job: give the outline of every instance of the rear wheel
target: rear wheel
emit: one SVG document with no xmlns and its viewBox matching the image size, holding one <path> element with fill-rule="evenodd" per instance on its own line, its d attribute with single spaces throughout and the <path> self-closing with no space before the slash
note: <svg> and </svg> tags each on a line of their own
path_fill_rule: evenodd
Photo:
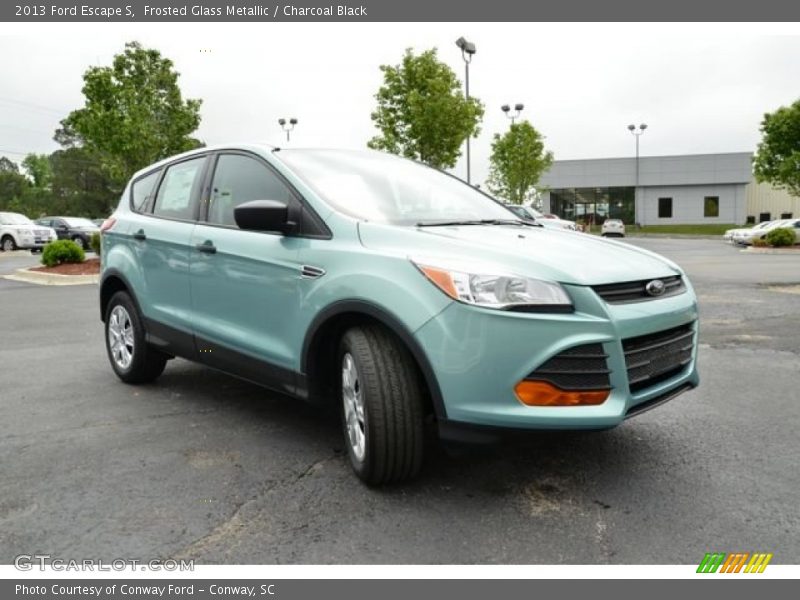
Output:
<svg viewBox="0 0 800 600">
<path fill-rule="evenodd" d="M 423 454 L 423 401 L 424 389 L 413 359 L 401 342 L 380 326 L 361 326 L 348 330 L 341 341 L 339 352 L 339 384 L 343 431 L 350 463 L 356 474 L 367 483 L 378 484 L 409 479 L 417 474 L 421 466 Z"/>
<path fill-rule="evenodd" d="M 163 372 L 168 358 L 145 342 L 145 333 L 141 318 L 134 302 L 127 292 L 121 291 L 113 295 L 106 309 L 105 328 L 106 347 L 111 366 L 119 378 L 125 382 L 133 384 L 151 382 Z"/>
<path fill-rule="evenodd" d="M 87 246 L 83 238 L 79 236 L 75 236 L 73 239 L 73 243 L 74 241 L 81 249 L 85 251 L 87 247 Z"/>
</svg>

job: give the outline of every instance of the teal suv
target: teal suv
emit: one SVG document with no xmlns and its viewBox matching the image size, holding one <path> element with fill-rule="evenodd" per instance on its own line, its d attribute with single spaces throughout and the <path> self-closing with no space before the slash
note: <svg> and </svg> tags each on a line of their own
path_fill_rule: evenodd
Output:
<svg viewBox="0 0 800 600">
<path fill-rule="evenodd" d="M 137 173 L 129 183 L 113 216 L 103 225 L 100 305 L 110 366 L 128 384 L 157 379 L 170 357 L 183 357 L 298 398 L 338 407 L 349 459 L 357 475 L 370 484 L 414 477 L 422 465 L 424 431 L 434 428 L 447 441 L 487 441 L 508 430 L 608 429 L 697 385 L 697 303 L 688 278 L 676 264 L 644 249 L 571 231 L 548 229 L 520 219 L 493 198 L 449 175 L 403 158 L 370 151 L 278 149 L 260 144 L 205 148 L 162 161 Z"/>
</svg>

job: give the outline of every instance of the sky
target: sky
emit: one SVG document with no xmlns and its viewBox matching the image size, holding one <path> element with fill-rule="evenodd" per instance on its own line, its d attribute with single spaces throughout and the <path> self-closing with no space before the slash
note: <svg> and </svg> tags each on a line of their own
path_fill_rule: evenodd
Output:
<svg viewBox="0 0 800 600">
<path fill-rule="evenodd" d="M 482 182 L 487 174 L 492 134 L 505 131 L 510 123 L 499 107 L 504 104 L 524 103 L 523 116 L 546 136 L 546 147 L 559 159 L 632 156 L 635 142 L 626 127 L 630 123 L 649 125 L 641 141 L 641 155 L 754 151 L 759 140 L 759 125 L 765 113 L 799 99 L 800 27 L 796 24 L 749 25 L 691 24 L 518 23 L 390 24 L 360 23 L 108 24 L 0 24 L 0 154 L 19 162 L 27 152 L 51 152 L 59 147 L 52 140 L 53 131 L 69 111 L 82 106 L 82 73 L 91 65 L 108 65 L 128 40 L 137 40 L 174 60 L 184 97 L 203 99 L 198 137 L 208 144 L 258 140 L 286 145 L 277 119 L 294 117 L 299 120 L 290 142 L 292 146 L 362 148 L 376 132 L 370 118 L 381 81 L 380 64 L 398 64 L 406 48 L 422 51 L 436 46 L 440 57 L 463 78 L 464 65 L 455 41 L 461 35 L 476 44 L 477 51 L 470 69 L 470 93 L 484 101 L 486 111 L 480 136 L 472 141 L 473 182 Z M 453 172 L 465 176 L 463 156 Z"/>
</svg>

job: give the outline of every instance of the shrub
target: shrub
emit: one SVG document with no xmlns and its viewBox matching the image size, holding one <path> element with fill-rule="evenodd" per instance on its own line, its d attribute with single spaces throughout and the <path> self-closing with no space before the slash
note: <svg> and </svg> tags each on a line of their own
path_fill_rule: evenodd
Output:
<svg viewBox="0 0 800 600">
<path fill-rule="evenodd" d="M 41 262 L 46 266 L 50 267 L 65 263 L 79 263 L 85 261 L 85 253 L 81 247 L 71 240 L 60 240 L 50 243 L 45 246 L 43 250 Z"/>
<path fill-rule="evenodd" d="M 778 228 L 770 231 L 766 234 L 765 239 L 768 244 L 775 247 L 786 246 L 794 245 L 796 240 L 793 228 Z"/>
<path fill-rule="evenodd" d="M 91 235 L 90 240 L 90 247 L 97 255 L 99 257 L 101 253 L 101 234 L 96 232 Z"/>
</svg>

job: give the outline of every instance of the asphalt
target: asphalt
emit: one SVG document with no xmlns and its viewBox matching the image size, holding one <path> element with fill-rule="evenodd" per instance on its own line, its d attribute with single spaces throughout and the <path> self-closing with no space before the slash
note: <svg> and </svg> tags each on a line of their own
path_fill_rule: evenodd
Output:
<svg viewBox="0 0 800 600">
<path fill-rule="evenodd" d="M 194 558 L 199 563 L 250 564 L 297 563 L 557 563 L 696 564 L 709 550 L 773 552 L 776 564 L 800 563 L 799 437 L 800 297 L 788 284 L 800 284 L 800 256 L 748 255 L 715 240 L 636 239 L 634 243 L 665 254 L 686 268 L 697 290 L 701 307 L 700 388 L 610 431 L 537 433 L 524 440 L 454 458 L 433 445 L 418 481 L 377 490 L 361 485 L 346 465 L 337 423 L 304 405 L 181 360 L 172 361 L 156 384 L 136 387 L 121 384 L 107 365 L 94 286 L 43 287 L 0 280 L 0 563 L 9 564 L 15 555 L 42 552 L 61 558 Z M 35 262 L 35 257 L 0 258 L 0 274 Z"/>
</svg>

